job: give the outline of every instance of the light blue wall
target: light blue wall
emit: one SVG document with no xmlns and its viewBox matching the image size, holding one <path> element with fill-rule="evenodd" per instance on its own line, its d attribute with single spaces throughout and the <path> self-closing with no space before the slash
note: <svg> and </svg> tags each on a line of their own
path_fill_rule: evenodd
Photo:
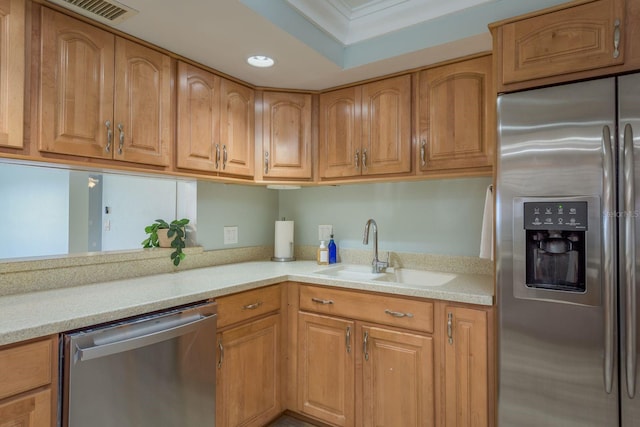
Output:
<svg viewBox="0 0 640 427">
<path fill-rule="evenodd" d="M 206 250 L 263 245 L 272 246 L 274 241 L 274 220 L 284 217 L 295 221 L 295 245 L 318 245 L 318 224 L 333 224 L 338 247 L 366 249 L 362 242 L 363 225 L 371 217 L 378 223 L 380 250 L 467 256 L 478 256 L 482 217 L 486 188 L 491 182 L 491 178 L 467 178 L 396 183 L 365 184 L 304 188 L 297 190 L 270 190 L 265 188 L 204 182 L 198 182 L 197 239 Z M 236 245 L 223 245 L 223 226 L 238 225 L 240 242 Z"/>
<path fill-rule="evenodd" d="M 205 250 L 224 249 L 239 247 L 273 245 L 274 239 L 274 224 L 278 216 L 278 191 L 266 189 L 265 187 L 224 184 L 200 181 L 197 187 L 197 241 Z M 224 245 L 223 226 L 238 226 L 238 244 Z"/>
<path fill-rule="evenodd" d="M 281 191 L 279 197 L 279 216 L 295 221 L 295 245 L 318 245 L 318 224 L 333 224 L 336 242 L 339 247 L 365 249 L 362 239 L 365 222 L 372 217 L 377 223 L 380 250 L 467 256 L 478 256 L 483 209 L 487 186 L 491 183 L 491 178 L 469 178 L 393 183 L 365 184 L 307 188 L 295 191 Z"/>
</svg>

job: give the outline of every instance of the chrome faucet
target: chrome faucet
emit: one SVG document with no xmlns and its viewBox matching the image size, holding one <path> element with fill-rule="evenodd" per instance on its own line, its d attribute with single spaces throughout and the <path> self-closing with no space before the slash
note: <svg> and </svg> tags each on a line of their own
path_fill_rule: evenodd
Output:
<svg viewBox="0 0 640 427">
<path fill-rule="evenodd" d="M 365 225 L 363 239 L 363 244 L 368 244 L 369 229 L 372 225 L 373 229 L 373 253 L 374 257 L 372 261 L 372 273 L 380 273 L 384 272 L 389 265 L 388 258 L 386 262 L 378 260 L 378 247 L 377 224 L 373 219 L 369 219 Z M 389 254 L 386 255 L 389 257 Z"/>
</svg>

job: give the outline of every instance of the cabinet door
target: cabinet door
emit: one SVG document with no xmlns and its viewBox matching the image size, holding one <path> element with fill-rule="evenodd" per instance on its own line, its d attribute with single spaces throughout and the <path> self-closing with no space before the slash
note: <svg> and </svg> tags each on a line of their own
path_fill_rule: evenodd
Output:
<svg viewBox="0 0 640 427">
<path fill-rule="evenodd" d="M 177 167 L 205 171 L 215 171 L 219 169 L 221 150 L 219 142 L 219 118 L 220 78 L 214 74 L 182 62 L 178 63 L 178 88 L 177 101 L 178 105 L 177 136 Z"/>
<path fill-rule="evenodd" d="M 364 426 L 394 427 L 398 426 L 411 427 L 435 426 L 433 337 L 372 326 L 361 326 L 357 335 L 363 339 L 362 358 L 363 374 L 362 411 Z"/>
<path fill-rule="evenodd" d="M 491 55 L 477 58 L 421 71 L 419 75 L 418 100 L 419 145 L 418 166 L 421 171 L 428 171 L 467 168 L 490 167 L 492 163 L 492 157 L 495 135 L 494 124 L 495 96 L 492 90 L 492 62 Z"/>
<path fill-rule="evenodd" d="M 405 75 L 366 84 L 362 86 L 362 135 L 361 154 L 362 175 L 405 173 L 411 171 L 411 75 Z"/>
<path fill-rule="evenodd" d="M 264 179 L 283 178 L 312 179 L 311 135 L 311 95 L 294 93 L 266 92 L 263 95 L 263 147 Z"/>
<path fill-rule="evenodd" d="M 342 89 L 324 93 L 320 95 L 319 140 L 319 170 L 320 178 L 332 178 L 358 176 L 361 172 L 360 164 L 361 122 L 360 117 L 361 87 L 349 87 Z"/>
<path fill-rule="evenodd" d="M 113 122 L 114 55 L 114 35 L 44 7 L 41 10 L 41 60 L 39 100 L 39 118 L 38 129 L 39 149 L 43 151 L 99 158 L 111 158 L 115 133 Z"/>
<path fill-rule="evenodd" d="M 254 91 L 249 88 L 225 79 L 221 79 L 220 116 L 220 140 L 222 148 L 220 171 L 229 174 L 253 177 L 254 173 L 255 138 L 254 131 L 254 116 L 255 112 L 254 99 Z"/>
<path fill-rule="evenodd" d="M 624 0 L 600 0 L 506 24 L 503 28 L 503 44 L 502 83 L 505 84 L 616 65 L 624 63 L 624 44 L 632 41 L 623 39 L 624 21 Z M 616 33 L 621 40 L 616 45 Z"/>
<path fill-rule="evenodd" d="M 354 426 L 355 401 L 354 396 L 355 391 L 354 358 L 355 349 L 353 348 L 354 322 L 337 318 L 299 312 L 298 323 L 298 411 L 337 426 Z"/>
<path fill-rule="evenodd" d="M 0 91 L 0 146 L 23 148 L 24 102 L 25 60 L 24 44 L 25 40 L 25 4 L 23 0 L 0 0 L 0 87 L 4 89 Z"/>
<path fill-rule="evenodd" d="M 4 401 L 0 401 L 0 426 L 5 427 L 50 427 L 56 423 L 52 420 L 51 399 L 51 392 L 47 389 L 42 391 L 28 394 L 16 399 L 8 399 Z"/>
<path fill-rule="evenodd" d="M 163 166 L 169 165 L 169 151 L 173 144 L 173 133 L 171 123 L 171 61 L 168 56 L 147 47 L 116 37 L 115 68 L 114 159 Z"/>
<path fill-rule="evenodd" d="M 488 336 L 487 315 L 485 311 L 446 305 L 445 310 L 447 330 L 445 348 L 445 364 L 444 417 L 446 426 L 465 427 L 488 427 L 488 355 L 487 342 Z"/>
<path fill-rule="evenodd" d="M 221 427 L 252 426 L 261 427 L 281 413 L 280 386 L 280 315 L 276 314 L 223 332 L 218 335 L 219 345 L 219 358 L 216 399 L 216 426 Z"/>
</svg>

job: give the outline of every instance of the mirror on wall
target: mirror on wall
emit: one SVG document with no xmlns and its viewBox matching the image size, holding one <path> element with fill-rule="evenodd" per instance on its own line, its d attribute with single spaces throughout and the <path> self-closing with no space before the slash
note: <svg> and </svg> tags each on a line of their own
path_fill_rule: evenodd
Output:
<svg viewBox="0 0 640 427">
<path fill-rule="evenodd" d="M 178 217 L 189 217 L 195 223 L 197 185 L 195 181 L 178 180 L 170 178 L 74 170 L 43 165 L 30 165 L 0 162 L 0 198 L 2 205 L 0 216 L 4 244 L 0 246 L 0 259 L 31 257 L 42 257 L 78 253 L 125 250 L 141 248 L 141 241 L 145 238 L 144 227 L 159 217 L 169 221 Z"/>
</svg>

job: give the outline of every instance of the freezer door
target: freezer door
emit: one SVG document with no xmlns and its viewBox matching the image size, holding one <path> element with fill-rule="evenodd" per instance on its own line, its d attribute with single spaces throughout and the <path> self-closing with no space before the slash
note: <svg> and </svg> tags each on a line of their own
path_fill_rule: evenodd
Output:
<svg viewBox="0 0 640 427">
<path fill-rule="evenodd" d="M 640 421 L 640 384 L 637 372 L 639 334 L 637 308 L 640 304 L 640 293 L 637 288 L 640 275 L 638 268 L 640 264 L 640 223 L 640 197 L 637 192 L 640 187 L 640 166 L 636 161 L 640 156 L 640 74 L 621 76 L 618 80 L 619 100 L 619 165 L 620 175 L 619 218 L 620 240 L 619 246 L 620 308 L 620 340 L 621 370 L 620 383 L 623 427 L 637 426 Z"/>
<path fill-rule="evenodd" d="M 615 283 L 615 245 L 612 234 L 615 229 L 615 136 L 615 79 L 604 79 L 499 96 L 498 102 L 499 138 L 498 142 L 496 231 L 497 269 L 497 291 L 499 315 L 499 364 L 498 427 L 600 427 L 618 425 L 618 397 Z M 519 296 L 514 293 L 514 274 L 515 234 L 523 232 L 522 225 L 514 225 L 516 200 L 543 198 L 561 199 L 575 196 L 595 200 L 596 218 L 589 228 L 601 243 L 586 250 L 587 287 L 596 287 L 602 298 L 585 302 L 572 298 L 563 299 L 560 291 L 548 291 L 549 299 L 542 290 L 540 295 Z M 595 239 L 587 236 L 587 245 Z"/>
</svg>

